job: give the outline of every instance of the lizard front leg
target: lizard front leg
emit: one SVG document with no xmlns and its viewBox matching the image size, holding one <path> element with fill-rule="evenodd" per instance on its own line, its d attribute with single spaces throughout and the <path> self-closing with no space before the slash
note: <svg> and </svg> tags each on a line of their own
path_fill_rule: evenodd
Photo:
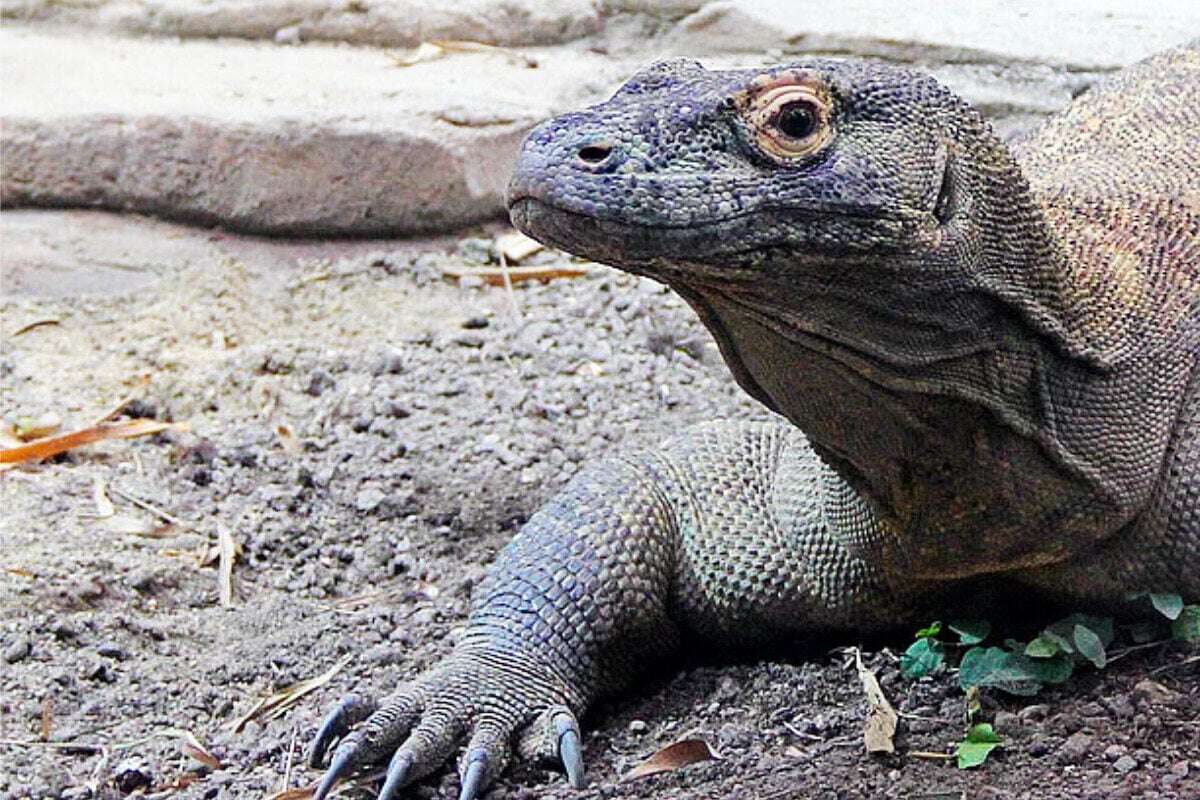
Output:
<svg viewBox="0 0 1200 800">
<path fill-rule="evenodd" d="M 611 460 L 585 470 L 532 518 L 499 557 L 479 591 L 464 636 L 448 660 L 401 688 L 379 707 L 353 695 L 336 708 L 317 734 L 310 756 L 315 766 L 321 764 L 334 741 L 341 738 L 315 798 L 321 800 L 341 777 L 391 757 L 380 799 L 390 800 L 400 788 L 436 770 L 460 751 L 461 798 L 468 800 L 502 771 L 514 746 L 522 755 L 558 758 L 576 787 L 584 782 L 577 718 L 598 695 L 623 690 L 651 664 L 674 656 L 686 632 L 728 647 L 818 630 L 896 624 L 902 611 L 869 565 L 853 555 L 855 536 L 871 536 L 873 523 L 868 512 L 814 455 L 798 432 L 783 423 L 720 423 L 700 426 L 653 452 Z"/>
<path fill-rule="evenodd" d="M 472 797 L 505 767 L 513 743 L 525 754 L 560 758 L 574 786 L 583 786 L 577 716 L 602 692 L 623 689 L 646 662 L 672 654 L 678 648 L 679 628 L 668 616 L 667 604 L 677 565 L 678 536 L 668 500 L 638 459 L 619 459 L 598 464 L 582 472 L 528 522 L 500 555 L 477 593 L 465 634 L 448 660 L 397 691 L 376 710 L 371 703 L 351 696 L 334 710 L 317 735 L 310 755 L 315 766 L 323 760 L 331 744 L 358 720 L 367 719 L 340 741 L 316 797 L 320 800 L 343 775 L 391 757 L 381 800 L 441 766 L 467 744 L 460 765 L 464 798 Z"/>
</svg>

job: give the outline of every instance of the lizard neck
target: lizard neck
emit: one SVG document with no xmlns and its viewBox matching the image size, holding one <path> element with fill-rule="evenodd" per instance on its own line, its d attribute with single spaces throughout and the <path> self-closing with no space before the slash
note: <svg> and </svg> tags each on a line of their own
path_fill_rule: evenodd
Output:
<svg viewBox="0 0 1200 800">
<path fill-rule="evenodd" d="M 802 264 L 764 262 L 759 281 L 695 282 L 675 286 L 702 315 L 743 388 L 804 431 L 820 455 L 867 500 L 894 535 L 884 557 L 911 574 L 951 575 L 968 563 L 973 572 L 1032 568 L 1062 559 L 1086 542 L 1105 538 L 1128 523 L 1147 503 L 1171 420 L 1145 411 L 1137 401 L 1146 390 L 1168 392 L 1181 371 L 1168 368 L 1147 371 L 1145 360 L 1123 365 L 1077 311 L 1079 269 L 1070 262 L 1069 237 L 1057 235 L 1004 145 L 993 139 L 980 151 L 960 158 L 961 223 L 943 226 L 919 253 L 869 259 L 804 260 Z M 1103 424 L 1116 412 L 1124 421 L 1144 419 L 1145 448 L 1129 447 L 1118 426 Z"/>
</svg>

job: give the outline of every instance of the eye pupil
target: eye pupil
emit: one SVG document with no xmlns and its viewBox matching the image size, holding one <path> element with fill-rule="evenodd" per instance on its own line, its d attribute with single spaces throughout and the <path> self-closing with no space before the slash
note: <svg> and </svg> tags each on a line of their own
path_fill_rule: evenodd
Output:
<svg viewBox="0 0 1200 800">
<path fill-rule="evenodd" d="M 817 115 L 811 104 L 804 102 L 793 102 L 785 104 L 779 111 L 775 120 L 775 124 L 779 131 L 791 138 L 798 139 L 806 138 L 813 133 L 817 125 Z"/>
</svg>

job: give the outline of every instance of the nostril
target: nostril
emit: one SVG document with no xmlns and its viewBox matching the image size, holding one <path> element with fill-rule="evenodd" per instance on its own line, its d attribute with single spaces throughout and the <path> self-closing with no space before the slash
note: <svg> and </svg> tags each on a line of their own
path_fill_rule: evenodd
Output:
<svg viewBox="0 0 1200 800">
<path fill-rule="evenodd" d="M 580 148 L 577 153 L 579 159 L 589 165 L 594 166 L 604 163 L 612 154 L 613 148 L 612 143 L 601 141 L 596 142 L 592 142 Z"/>
</svg>

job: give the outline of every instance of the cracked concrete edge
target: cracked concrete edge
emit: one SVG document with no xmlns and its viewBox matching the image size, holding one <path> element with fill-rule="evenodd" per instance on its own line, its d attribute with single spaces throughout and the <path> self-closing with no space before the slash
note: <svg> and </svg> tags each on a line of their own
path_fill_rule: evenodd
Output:
<svg viewBox="0 0 1200 800">
<path fill-rule="evenodd" d="M 130 211 L 250 233 L 309 236 L 375 236 L 408 235 L 454 229 L 500 215 L 512 161 L 531 121 L 462 131 L 453 129 L 428 134 L 345 125 L 232 124 L 191 117 L 109 115 L 50 119 L 6 118 L 4 128 L 6 166 L 0 185 L 0 203 L 7 207 L 87 207 Z M 479 149 L 489 153 L 487 158 L 464 157 L 464 152 Z"/>
<path fill-rule="evenodd" d="M 453 3 L 432 3 L 427 0 L 285 0 L 281 2 L 257 2 L 249 0 L 0 0 L 0 16 L 17 21 L 58 23 L 117 33 L 130 33 L 187 38 L 223 37 L 272 40 L 291 44 L 307 41 L 332 41 L 386 47 L 414 47 L 423 41 L 464 40 L 498 46 L 535 46 L 567 43 L 599 33 L 607 17 L 635 15 L 670 23 L 694 12 L 712 0 L 669 0 L 665 3 L 634 0 L 459 0 Z"/>
</svg>

